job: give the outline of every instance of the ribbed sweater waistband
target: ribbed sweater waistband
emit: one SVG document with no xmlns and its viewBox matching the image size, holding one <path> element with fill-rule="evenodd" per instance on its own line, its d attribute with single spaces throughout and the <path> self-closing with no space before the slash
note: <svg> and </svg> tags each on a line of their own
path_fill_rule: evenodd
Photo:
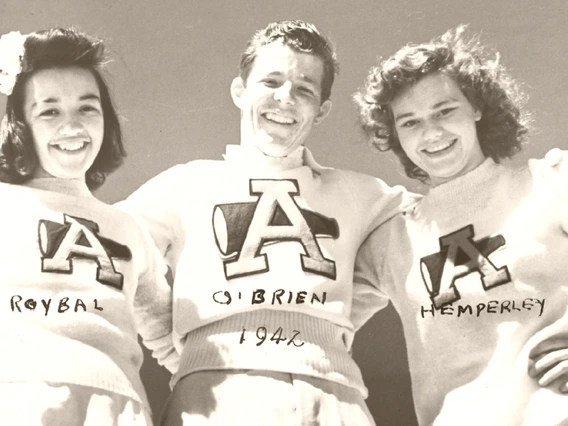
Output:
<svg viewBox="0 0 568 426">
<path fill-rule="evenodd" d="M 182 378 L 196 371 L 213 370 L 264 370 L 313 376 L 358 389 L 366 399 L 367 391 L 364 385 L 360 370 L 348 352 L 348 342 L 352 341 L 353 331 L 322 319 L 299 313 L 273 310 L 258 310 L 237 314 L 209 324 L 192 331 L 186 336 L 178 373 L 172 379 L 172 387 Z"/>
<path fill-rule="evenodd" d="M 25 331 L 21 328 L 9 330 L 2 328 L 3 336 L 13 344 L 4 347 L 0 360 L 0 382 L 46 381 L 45 382 L 67 383 L 98 388 L 126 396 L 144 404 L 149 407 L 144 387 L 140 378 L 139 371 L 140 366 L 135 359 L 119 359 L 113 358 L 99 348 L 89 346 L 82 342 L 43 330 Z"/>
</svg>

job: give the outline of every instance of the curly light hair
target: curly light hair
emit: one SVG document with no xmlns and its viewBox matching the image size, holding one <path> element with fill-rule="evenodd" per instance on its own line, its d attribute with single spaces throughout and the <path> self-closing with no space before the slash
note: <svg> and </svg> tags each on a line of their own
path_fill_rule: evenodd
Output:
<svg viewBox="0 0 568 426">
<path fill-rule="evenodd" d="M 508 158 L 520 151 L 528 130 L 528 116 L 520 110 L 525 98 L 516 83 L 501 64 L 498 52 L 491 58 L 486 53 L 487 48 L 480 43 L 478 35 L 466 37 L 467 26 L 461 25 L 426 43 L 407 45 L 376 67 L 370 69 L 364 87 L 354 95 L 362 127 L 369 137 L 371 145 L 381 151 L 392 149 L 401 162 L 408 176 L 424 182 L 428 180 L 427 173 L 414 164 L 403 150 L 394 126 L 391 102 L 406 89 L 414 85 L 427 75 L 438 73 L 446 75 L 455 80 L 470 103 L 483 113 L 476 125 L 478 137 L 482 151 L 486 157 L 490 157 L 498 162 L 503 158 Z"/>
</svg>

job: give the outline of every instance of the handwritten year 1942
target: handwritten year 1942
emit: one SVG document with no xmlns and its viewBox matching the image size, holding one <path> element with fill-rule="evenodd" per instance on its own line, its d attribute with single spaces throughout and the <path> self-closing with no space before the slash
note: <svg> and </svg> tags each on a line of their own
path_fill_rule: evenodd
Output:
<svg viewBox="0 0 568 426">
<path fill-rule="evenodd" d="M 293 334 L 290 338 L 282 336 L 283 332 L 282 327 L 278 327 L 276 331 L 269 338 L 269 333 L 266 327 L 261 326 L 256 329 L 256 337 L 258 341 L 255 346 L 260 346 L 268 339 L 276 344 L 287 341 L 286 345 L 288 346 L 292 345 L 296 347 L 300 347 L 304 345 L 305 341 L 300 343 L 294 340 L 300 333 L 299 331 L 293 329 Z M 239 343 L 242 344 L 245 342 L 245 334 L 247 330 L 243 327 Z"/>
</svg>

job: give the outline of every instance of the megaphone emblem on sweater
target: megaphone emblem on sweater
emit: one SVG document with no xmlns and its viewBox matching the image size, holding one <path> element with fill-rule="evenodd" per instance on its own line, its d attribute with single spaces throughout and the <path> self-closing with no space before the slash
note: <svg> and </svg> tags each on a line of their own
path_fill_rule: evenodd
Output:
<svg viewBox="0 0 568 426">
<path fill-rule="evenodd" d="M 483 287 L 486 290 L 512 281 L 507 266 L 497 268 L 487 256 L 506 244 L 502 234 L 474 241 L 474 230 L 473 225 L 468 225 L 439 239 L 440 251 L 422 258 L 420 266 L 423 279 L 435 308 L 439 309 L 446 304 L 453 303 L 461 298 L 454 283 L 457 279 L 475 272 L 480 274 Z"/>
<path fill-rule="evenodd" d="M 226 279 L 267 272 L 269 268 L 268 255 L 259 253 L 265 245 L 283 242 L 295 241 L 302 244 L 305 254 L 299 254 L 298 263 L 304 271 L 324 276 L 332 279 L 336 279 L 336 269 L 334 260 L 325 258 L 316 239 L 323 237 L 337 239 L 339 235 L 339 228 L 336 220 L 299 207 L 293 197 L 300 194 L 297 180 L 264 180 L 250 179 L 249 184 L 249 194 L 259 197 L 256 202 L 221 204 L 215 206 L 213 213 L 213 227 L 217 245 L 222 255 Z"/>
<path fill-rule="evenodd" d="M 129 248 L 114 241 L 98 235 L 99 229 L 97 223 L 84 219 L 64 214 L 64 224 L 46 220 L 40 220 L 38 226 L 39 244 L 42 255 L 42 272 L 53 272 L 70 274 L 73 270 L 73 260 L 77 258 L 94 260 L 97 264 L 96 280 L 101 283 L 119 289 L 123 288 L 123 275 L 115 270 L 112 258 L 117 258 L 127 260 L 131 260 L 131 252 Z"/>
</svg>

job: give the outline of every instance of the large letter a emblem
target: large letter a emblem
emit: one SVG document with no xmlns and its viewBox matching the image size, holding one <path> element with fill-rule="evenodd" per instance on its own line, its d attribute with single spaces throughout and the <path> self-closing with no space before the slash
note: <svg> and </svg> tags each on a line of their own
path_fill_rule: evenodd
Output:
<svg viewBox="0 0 568 426">
<path fill-rule="evenodd" d="M 432 301 L 435 307 L 439 309 L 446 304 L 453 303 L 461 298 L 455 285 L 457 279 L 475 272 L 479 273 L 483 288 L 487 290 L 511 282 L 510 274 L 507 266 L 497 267 L 489 260 L 489 255 L 506 244 L 503 235 L 487 237 L 477 241 L 473 240 L 474 234 L 473 225 L 468 225 L 450 234 L 444 236 L 439 239 L 440 251 L 422 258 L 421 263 L 421 272 Z"/>
<path fill-rule="evenodd" d="M 250 194 L 259 196 L 258 202 L 216 205 L 213 214 L 213 222 L 216 241 L 220 251 L 225 256 L 224 265 L 226 278 L 230 279 L 247 275 L 269 271 L 269 263 L 266 255 L 259 253 L 265 244 L 289 241 L 296 241 L 302 244 L 305 254 L 301 254 L 299 261 L 303 270 L 309 272 L 336 279 L 335 262 L 324 257 L 318 244 L 316 237 L 328 237 L 336 239 L 340 236 L 336 220 L 299 208 L 292 196 L 299 194 L 298 182 L 294 180 L 250 180 Z"/>
<path fill-rule="evenodd" d="M 114 241 L 98 235 L 98 225 L 94 222 L 84 219 L 71 216 L 64 214 L 64 224 L 40 219 L 38 228 L 40 249 L 43 255 L 42 260 L 42 271 L 69 274 L 73 272 L 73 259 L 78 258 L 94 260 L 97 264 L 96 281 L 122 290 L 123 284 L 123 275 L 116 271 L 111 258 L 131 259 L 131 253 L 129 248 Z"/>
</svg>

